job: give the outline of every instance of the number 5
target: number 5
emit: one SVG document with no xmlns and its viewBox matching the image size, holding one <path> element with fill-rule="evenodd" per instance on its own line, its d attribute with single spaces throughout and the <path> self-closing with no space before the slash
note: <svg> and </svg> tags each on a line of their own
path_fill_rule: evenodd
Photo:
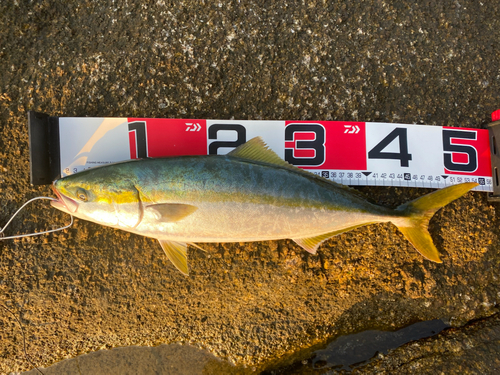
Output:
<svg viewBox="0 0 500 375">
<path fill-rule="evenodd" d="M 454 144 L 452 143 L 452 139 L 466 139 L 477 140 L 477 133 L 474 131 L 463 131 L 443 129 L 443 140 L 444 162 L 445 168 L 450 171 L 463 172 L 473 172 L 477 170 L 478 166 L 477 150 L 472 145 Z M 463 163 L 454 162 L 452 157 L 453 153 L 468 154 L 468 163 Z"/>
</svg>

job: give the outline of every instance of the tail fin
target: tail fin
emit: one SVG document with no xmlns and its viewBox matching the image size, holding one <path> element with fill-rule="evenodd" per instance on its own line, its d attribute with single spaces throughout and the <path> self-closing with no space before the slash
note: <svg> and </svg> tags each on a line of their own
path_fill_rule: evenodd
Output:
<svg viewBox="0 0 500 375">
<path fill-rule="evenodd" d="M 428 225 L 430 220 L 436 211 L 456 199 L 460 197 L 470 190 L 478 185 L 477 183 L 464 183 L 455 185 L 436 191 L 400 206 L 396 210 L 402 212 L 404 217 L 408 219 L 402 226 L 398 226 L 398 228 L 412 245 L 426 258 L 437 263 L 441 263 L 438 252 L 428 231 Z"/>
</svg>

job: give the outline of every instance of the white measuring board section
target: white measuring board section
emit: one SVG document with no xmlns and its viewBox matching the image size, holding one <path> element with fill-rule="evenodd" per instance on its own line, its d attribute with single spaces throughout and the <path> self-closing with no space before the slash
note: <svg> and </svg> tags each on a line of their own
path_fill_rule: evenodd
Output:
<svg viewBox="0 0 500 375">
<path fill-rule="evenodd" d="M 68 118 L 60 117 L 59 121 L 61 176 L 65 176 L 100 165 L 138 158 L 189 155 L 220 155 L 225 154 L 254 137 L 260 136 L 272 150 L 289 163 L 345 185 L 394 186 L 426 188 L 440 188 L 463 182 L 477 182 L 481 184 L 474 190 L 492 192 L 491 163 L 488 130 L 423 125 L 334 121 L 275 121 L 129 118 Z"/>
</svg>

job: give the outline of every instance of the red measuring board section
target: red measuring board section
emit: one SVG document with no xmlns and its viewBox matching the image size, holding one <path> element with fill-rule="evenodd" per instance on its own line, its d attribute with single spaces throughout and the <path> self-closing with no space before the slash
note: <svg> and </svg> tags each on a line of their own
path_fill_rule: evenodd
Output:
<svg viewBox="0 0 500 375">
<path fill-rule="evenodd" d="M 143 157 L 156 157 L 190 155 L 206 155 L 207 149 L 207 141 L 206 120 L 172 119 L 128 118 L 129 132 L 129 142 L 131 159 L 135 159 Z"/>
<path fill-rule="evenodd" d="M 490 144 L 487 130 L 475 129 L 467 129 L 451 127 L 443 127 L 443 143 L 445 174 L 462 174 L 466 173 L 475 176 L 491 176 Z"/>
<path fill-rule="evenodd" d="M 286 121 L 285 124 L 284 146 L 285 150 L 285 159 L 292 164 L 309 169 L 335 169 L 358 170 L 366 170 L 366 144 L 365 123 L 361 122 L 350 122 L 328 121 L 315 122 L 311 121 Z"/>
</svg>

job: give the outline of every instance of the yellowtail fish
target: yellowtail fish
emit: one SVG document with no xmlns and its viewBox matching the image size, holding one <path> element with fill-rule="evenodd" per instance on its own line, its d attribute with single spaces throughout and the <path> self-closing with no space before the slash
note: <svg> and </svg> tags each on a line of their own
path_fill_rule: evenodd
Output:
<svg viewBox="0 0 500 375">
<path fill-rule="evenodd" d="M 338 184 L 300 169 L 287 163 L 265 145 L 259 136 L 240 146 L 225 156 L 188 156 L 128 161 L 90 169 L 55 181 L 52 188 L 59 199 L 51 202 L 53 206 L 76 217 L 141 235 L 158 239 L 167 256 L 182 273 L 188 274 L 187 245 L 199 242 L 239 242 L 286 239 L 290 238 L 307 251 L 314 254 L 322 242 L 335 235 L 369 224 L 391 221 L 424 257 L 435 262 L 441 262 L 436 248 L 427 229 L 430 219 L 437 210 L 475 187 L 477 183 L 464 183 L 439 190 L 393 209 L 371 204 L 354 189 Z"/>
</svg>

